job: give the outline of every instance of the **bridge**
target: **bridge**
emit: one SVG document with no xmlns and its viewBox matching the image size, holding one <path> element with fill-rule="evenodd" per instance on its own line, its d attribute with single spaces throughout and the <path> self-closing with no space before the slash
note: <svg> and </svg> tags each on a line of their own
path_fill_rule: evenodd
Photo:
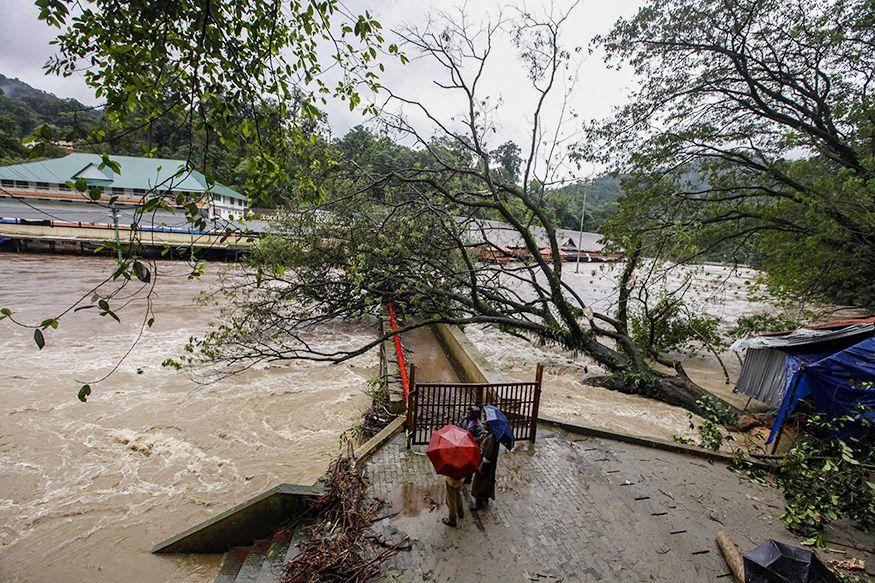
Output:
<svg viewBox="0 0 875 583">
<path fill-rule="evenodd" d="M 247 229 L 257 232 L 255 237 L 238 234 L 227 236 L 218 230 L 202 230 L 194 228 L 186 219 L 182 212 L 172 213 L 162 209 L 139 217 L 135 216 L 133 206 L 119 206 L 114 213 L 109 209 L 95 205 L 86 205 L 57 201 L 26 201 L 0 197 L 0 245 L 19 251 L 42 250 L 83 253 L 92 250 L 101 244 L 118 240 L 124 244 L 137 244 L 145 250 L 151 249 L 157 252 L 169 246 L 172 250 L 193 249 L 203 253 L 209 250 L 219 255 L 236 257 L 240 251 L 247 250 L 255 244 L 257 235 L 265 230 L 266 224 L 256 220 L 246 224 Z"/>
<path fill-rule="evenodd" d="M 66 222 L 53 220 L 31 221 L 24 219 L 0 219 L 0 237 L 23 243 L 30 241 L 53 242 L 57 244 L 81 244 L 85 249 L 88 245 L 116 241 L 116 229 L 111 225 Z M 143 227 L 135 230 L 128 226 L 118 226 L 118 239 L 123 242 L 135 241 L 140 245 L 146 247 L 177 247 L 247 249 L 254 245 L 254 240 L 245 236 L 236 234 L 223 239 L 223 235 L 192 229 L 185 229 L 165 227 Z"/>
</svg>

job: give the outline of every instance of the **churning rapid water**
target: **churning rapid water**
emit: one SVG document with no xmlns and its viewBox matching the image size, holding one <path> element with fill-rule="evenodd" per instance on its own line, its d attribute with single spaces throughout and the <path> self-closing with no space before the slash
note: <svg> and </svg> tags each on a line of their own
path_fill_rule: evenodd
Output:
<svg viewBox="0 0 875 583">
<path fill-rule="evenodd" d="M 0 581 L 210 581 L 219 567 L 219 556 L 164 557 L 149 554 L 150 546 L 281 482 L 313 482 L 338 451 L 340 434 L 358 421 L 367 401 L 362 389 L 377 373 L 377 357 L 374 352 L 337 366 L 302 362 L 257 367 L 214 385 L 198 386 L 183 373 L 160 367 L 165 357 L 178 355 L 188 337 L 203 331 L 215 308 L 195 304 L 208 282 L 187 280 L 183 263 L 161 262 L 155 305 L 156 323 L 111 379 L 96 386 L 86 405 L 75 398 L 80 384 L 104 376 L 135 338 L 142 312 L 132 306 L 119 324 L 88 309 L 64 319 L 59 329 L 46 332 L 47 347 L 37 352 L 30 331 L 0 321 Z M 76 300 L 114 268 L 108 259 L 4 254 L 0 255 L 0 306 L 16 310 L 17 317 L 31 324 L 56 314 L 58 308 Z M 374 331 L 364 326 L 339 324 L 313 340 L 328 346 L 348 346 L 372 338 Z M 223 267 L 210 264 L 208 274 Z"/>
</svg>

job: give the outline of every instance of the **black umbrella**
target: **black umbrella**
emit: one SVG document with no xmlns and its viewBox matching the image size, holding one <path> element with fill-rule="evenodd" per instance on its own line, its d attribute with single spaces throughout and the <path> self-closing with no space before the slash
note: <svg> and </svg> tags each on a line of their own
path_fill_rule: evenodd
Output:
<svg viewBox="0 0 875 583">
<path fill-rule="evenodd" d="M 837 577 L 810 551 L 769 539 L 751 551 L 743 555 L 745 572 L 745 583 L 839 583 Z"/>
</svg>

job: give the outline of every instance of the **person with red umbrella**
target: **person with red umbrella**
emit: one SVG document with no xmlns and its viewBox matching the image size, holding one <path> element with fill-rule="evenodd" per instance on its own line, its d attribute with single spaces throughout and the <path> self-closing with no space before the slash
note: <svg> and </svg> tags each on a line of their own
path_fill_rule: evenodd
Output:
<svg viewBox="0 0 875 583">
<path fill-rule="evenodd" d="M 479 471 L 481 455 L 480 448 L 469 431 L 454 425 L 447 425 L 434 433 L 429 443 L 426 454 L 438 474 L 445 476 L 447 501 L 449 516 L 441 520 L 448 526 L 456 527 L 458 520 L 464 517 L 461 489 L 465 477 Z"/>
</svg>

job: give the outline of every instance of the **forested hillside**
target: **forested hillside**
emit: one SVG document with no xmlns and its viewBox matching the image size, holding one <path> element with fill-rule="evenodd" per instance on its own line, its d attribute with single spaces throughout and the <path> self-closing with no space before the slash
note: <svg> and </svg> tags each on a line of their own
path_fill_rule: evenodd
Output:
<svg viewBox="0 0 875 583">
<path fill-rule="evenodd" d="M 623 193 L 619 178 L 603 175 L 586 182 L 582 181 L 573 183 L 558 189 L 550 191 L 548 195 L 549 206 L 553 211 L 558 226 L 569 229 L 579 229 L 585 199 L 585 216 L 583 227 L 585 231 L 596 231 L 608 219 L 614 216 L 617 211 L 617 201 Z"/>
<path fill-rule="evenodd" d="M 36 89 L 21 81 L 0 74 L 0 163 L 5 164 L 18 162 L 29 158 L 31 151 L 23 144 L 23 139 L 31 135 L 35 129 L 44 124 L 50 125 L 58 136 L 83 138 L 100 123 L 101 114 L 73 99 L 63 99 L 46 92 Z M 50 157 L 63 155 L 64 151 L 59 148 L 50 148 L 42 155 Z"/>
</svg>

